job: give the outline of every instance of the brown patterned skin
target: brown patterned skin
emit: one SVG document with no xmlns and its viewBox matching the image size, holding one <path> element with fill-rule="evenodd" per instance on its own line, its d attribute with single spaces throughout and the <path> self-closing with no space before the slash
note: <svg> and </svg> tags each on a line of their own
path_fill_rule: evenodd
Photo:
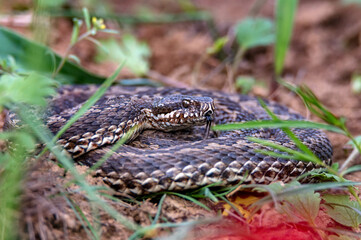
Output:
<svg viewBox="0 0 361 240">
<path fill-rule="evenodd" d="M 271 149 L 249 141 L 247 136 L 253 136 L 269 140 L 287 147 L 297 149 L 292 141 L 279 129 L 253 129 L 211 133 L 208 139 L 204 138 L 207 119 L 203 119 L 193 126 L 180 127 L 174 131 L 167 132 L 156 130 L 146 130 L 142 127 L 138 130 L 139 135 L 118 149 L 96 172 L 97 176 L 102 176 L 104 181 L 117 190 L 121 192 L 133 195 L 139 195 L 162 191 L 179 191 L 196 188 L 216 182 L 223 186 L 234 185 L 241 181 L 248 183 L 268 183 L 280 180 L 286 182 L 306 172 L 319 167 L 311 163 L 271 157 L 256 153 L 257 149 Z M 143 108 L 151 109 L 149 102 L 168 96 L 181 95 L 207 102 L 208 109 L 216 110 L 212 116 L 214 124 L 221 124 L 254 120 L 269 119 L 268 115 L 259 104 L 256 98 L 249 96 L 209 91 L 170 88 L 126 87 L 113 86 L 109 89 L 103 98 L 64 134 L 59 142 L 69 149 L 77 162 L 90 166 L 96 163 L 110 148 L 112 143 L 117 140 L 102 129 L 122 125 L 122 133 L 128 131 L 131 126 L 143 121 L 141 114 Z M 60 128 L 76 111 L 79 105 L 92 95 L 97 90 L 95 86 L 88 85 L 84 86 L 66 86 L 59 90 L 59 94 L 52 102 L 47 123 L 52 132 L 57 132 Z M 324 133 L 315 129 L 293 129 L 294 133 L 323 161 L 327 164 L 331 164 L 332 150 L 331 144 Z M 285 107 L 273 102 L 265 101 L 269 108 L 281 119 L 304 119 L 299 114 Z M 104 133 L 110 140 L 104 142 L 104 146 L 95 143 L 94 151 L 89 145 L 89 141 L 96 131 L 104 138 Z M 166 98 L 166 108 L 174 108 L 171 98 Z M 81 151 L 73 151 L 79 144 Z M 85 137 L 87 141 L 80 140 Z M 83 150 L 88 148 L 89 152 Z"/>
<path fill-rule="evenodd" d="M 132 94 L 133 95 L 122 94 L 121 96 L 108 94 L 104 96 L 99 100 L 84 114 L 59 138 L 58 143 L 74 158 L 105 145 L 114 143 L 132 129 L 132 133 L 127 142 L 134 140 L 143 130 L 150 129 L 154 129 L 164 131 L 175 131 L 189 128 L 195 126 L 208 125 L 208 131 L 211 123 L 213 119 L 214 109 L 213 99 L 207 97 L 172 94 L 164 96 L 152 95 L 153 96 Z M 59 111 L 55 106 L 54 111 L 48 113 L 49 117 L 45 120 L 50 130 L 54 133 L 58 132 L 61 128 L 77 111 L 82 106 L 77 102 L 73 102 L 78 105 Z M 68 105 L 73 103 L 69 102 L 64 88 L 60 93 L 60 98 L 66 100 Z"/>
</svg>

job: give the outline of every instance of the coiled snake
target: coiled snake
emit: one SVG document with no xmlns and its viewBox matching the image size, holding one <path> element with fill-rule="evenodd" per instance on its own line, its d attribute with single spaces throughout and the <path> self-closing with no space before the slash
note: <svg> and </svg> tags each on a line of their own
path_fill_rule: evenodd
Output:
<svg viewBox="0 0 361 240">
<path fill-rule="evenodd" d="M 254 97 L 210 91 L 178 89 L 174 88 L 124 87 L 115 86 L 110 88 L 102 98 L 62 135 L 58 142 L 69 152 L 78 163 L 92 166 L 109 150 L 111 145 L 132 128 L 134 132 L 126 144 L 122 146 L 106 160 L 96 172 L 96 176 L 101 176 L 105 182 L 121 192 L 133 195 L 139 195 L 168 190 L 177 191 L 196 188 L 213 183 L 223 186 L 236 184 L 241 181 L 245 183 L 268 183 L 279 180 L 288 181 L 306 172 L 318 167 L 314 163 L 272 157 L 259 154 L 256 149 L 274 150 L 248 140 L 247 136 L 253 136 L 271 141 L 293 149 L 297 149 L 294 143 L 279 129 L 249 129 L 215 133 L 209 131 L 210 123 L 221 124 L 270 118 Z M 56 133 L 77 110 L 81 104 L 95 92 L 96 87 L 91 85 L 83 86 L 65 86 L 60 89 L 57 96 L 52 100 L 47 115 L 46 123 L 52 132 Z M 324 133 L 315 129 L 291 129 L 325 164 L 331 164 L 332 150 L 330 142 Z M 304 119 L 298 113 L 276 103 L 266 101 L 267 106 L 281 119 Z"/>
</svg>

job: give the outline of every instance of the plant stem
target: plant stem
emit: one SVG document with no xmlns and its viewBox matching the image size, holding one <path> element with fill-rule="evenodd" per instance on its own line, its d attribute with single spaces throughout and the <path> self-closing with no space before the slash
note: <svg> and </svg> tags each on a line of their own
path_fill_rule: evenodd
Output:
<svg viewBox="0 0 361 240">
<path fill-rule="evenodd" d="M 56 78 L 54 77 L 59 73 L 61 69 L 64 65 L 67 59 L 72 48 L 75 44 L 73 45 L 68 46 L 68 47 L 65 52 L 65 54 L 57 68 L 53 73 L 52 76 L 52 78 Z"/>
<path fill-rule="evenodd" d="M 344 131 L 346 136 L 351 139 L 351 140 L 354 144 L 355 145 L 355 149 L 357 149 L 358 153 L 361 153 L 361 148 L 360 146 L 354 138 L 346 127 L 344 123 L 342 127 Z M 354 188 L 350 186 L 351 187 L 348 187 L 349 192 L 354 196 L 358 203 L 361 208 L 361 201 L 358 195 L 355 191 Z M 344 180 L 344 179 L 341 175 L 341 179 Z M 350 158 L 352 154 L 348 157 Z M 347 159 L 345 163 L 346 163 L 348 159 Z"/>
<path fill-rule="evenodd" d="M 193 87 L 197 86 L 198 82 L 199 82 L 198 79 L 201 67 L 209 55 L 208 56 L 207 52 L 204 52 L 196 63 L 194 68 L 192 76 L 191 85 Z"/>
<path fill-rule="evenodd" d="M 228 86 L 230 91 L 234 90 L 233 83 L 235 81 L 235 77 L 239 66 L 246 49 L 240 46 L 238 49 L 232 65 L 229 71 L 229 76 L 228 74 L 227 80 Z"/>
<path fill-rule="evenodd" d="M 75 45 L 82 40 L 94 34 L 94 33 L 93 29 L 90 30 L 80 36 L 75 43 L 69 45 L 65 52 L 65 54 L 57 68 L 52 75 L 52 78 L 55 78 L 56 74 L 57 76 L 58 74 L 64 65 L 67 60 L 70 53 L 70 52 Z"/>
<path fill-rule="evenodd" d="M 350 163 L 351 162 L 359 155 L 359 152 L 357 148 L 355 147 L 352 152 L 348 157 L 344 163 L 342 165 L 339 170 L 341 173 Z"/>
<path fill-rule="evenodd" d="M 361 154 L 361 148 L 360 146 L 348 130 L 345 126 L 343 126 L 343 130 L 344 130 L 346 136 L 351 139 L 352 143 L 354 144 L 356 149 L 357 149 L 360 154 Z"/>
<path fill-rule="evenodd" d="M 234 61 L 232 65 L 232 70 L 234 77 L 236 73 L 240 64 L 242 58 L 245 52 L 245 49 L 243 47 L 239 47 L 236 54 Z"/>
</svg>

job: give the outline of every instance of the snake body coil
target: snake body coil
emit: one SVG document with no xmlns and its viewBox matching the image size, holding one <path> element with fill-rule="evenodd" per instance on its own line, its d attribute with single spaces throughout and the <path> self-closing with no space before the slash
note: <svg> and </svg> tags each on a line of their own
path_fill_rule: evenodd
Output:
<svg viewBox="0 0 361 240">
<path fill-rule="evenodd" d="M 192 90 L 169 88 L 124 87 L 114 86 L 84 115 L 70 128 L 64 133 L 59 142 L 79 163 L 92 166 L 109 150 L 110 146 L 132 129 L 134 130 L 127 144 L 120 147 L 95 173 L 116 190 L 129 194 L 138 195 L 168 190 L 177 191 L 196 188 L 213 183 L 218 183 L 223 186 L 234 185 L 241 181 L 248 183 L 268 183 L 279 180 L 288 181 L 319 166 L 312 163 L 261 155 L 257 150 L 278 151 L 247 140 L 247 137 L 252 136 L 268 140 L 286 147 L 298 149 L 281 129 L 249 129 L 215 133 L 211 132 L 208 138 L 203 137 L 209 131 L 210 121 L 219 124 L 269 119 L 268 115 L 254 97 L 210 91 Z M 46 122 L 51 131 L 57 132 L 77 110 L 81 104 L 95 92 L 96 86 L 78 86 L 80 87 L 69 86 L 63 87 L 52 101 Z M 324 133 L 315 129 L 292 129 L 296 136 L 322 160 L 327 164 L 331 164 L 332 150 L 331 144 Z M 267 106 L 281 119 L 304 119 L 298 113 L 276 103 L 266 101 Z"/>
</svg>

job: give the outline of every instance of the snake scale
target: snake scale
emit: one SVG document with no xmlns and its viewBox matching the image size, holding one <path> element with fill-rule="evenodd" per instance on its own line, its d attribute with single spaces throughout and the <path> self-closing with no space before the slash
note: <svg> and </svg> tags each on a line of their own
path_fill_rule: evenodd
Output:
<svg viewBox="0 0 361 240">
<path fill-rule="evenodd" d="M 240 182 L 266 184 L 280 180 L 286 182 L 320 166 L 311 163 L 262 155 L 257 149 L 281 152 L 250 141 L 247 137 L 252 136 L 271 141 L 293 149 L 298 149 L 282 130 L 265 128 L 236 130 L 216 133 L 209 130 L 211 124 L 220 124 L 270 119 L 268 115 L 258 102 L 257 98 L 245 95 L 223 93 L 215 91 L 193 90 L 170 88 L 128 87 L 113 86 L 109 88 L 105 95 L 62 135 L 58 142 L 69 152 L 77 163 L 92 166 L 107 152 L 114 143 L 132 129 L 132 134 L 125 145 L 123 145 L 105 161 L 94 175 L 102 177 L 104 182 L 120 192 L 132 195 L 140 195 L 162 191 L 179 191 L 197 188 L 213 183 L 218 183 L 222 186 L 234 185 Z M 57 96 L 52 99 L 45 121 L 51 132 L 56 133 L 90 96 L 96 91 L 97 87 L 92 85 L 66 86 L 60 88 Z M 321 130 L 296 128 L 291 131 L 326 164 L 331 164 L 332 150 L 330 142 Z M 302 116 L 284 106 L 265 100 L 267 105 L 281 120 L 303 120 Z"/>
</svg>

